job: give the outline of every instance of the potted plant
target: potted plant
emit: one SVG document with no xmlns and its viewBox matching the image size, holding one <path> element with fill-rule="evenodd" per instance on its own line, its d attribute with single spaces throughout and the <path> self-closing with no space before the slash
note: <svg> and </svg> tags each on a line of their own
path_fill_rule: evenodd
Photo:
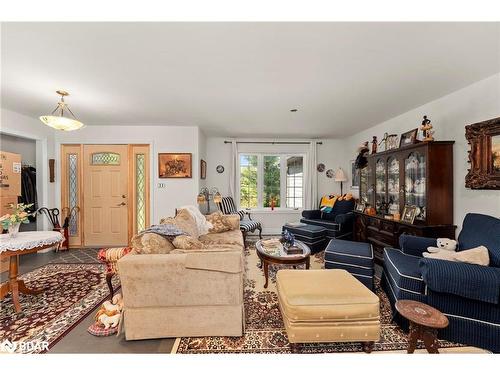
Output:
<svg viewBox="0 0 500 375">
<path fill-rule="evenodd" d="M 26 211 L 34 204 L 20 204 L 16 205 L 12 204 L 10 206 L 11 209 L 15 209 L 13 213 L 4 215 L 5 216 L 0 217 L 0 222 L 3 229 L 8 231 L 10 237 L 16 237 L 20 226 L 23 222 L 24 224 L 29 223 L 29 216 L 33 216 L 37 213 L 30 213 Z"/>
</svg>

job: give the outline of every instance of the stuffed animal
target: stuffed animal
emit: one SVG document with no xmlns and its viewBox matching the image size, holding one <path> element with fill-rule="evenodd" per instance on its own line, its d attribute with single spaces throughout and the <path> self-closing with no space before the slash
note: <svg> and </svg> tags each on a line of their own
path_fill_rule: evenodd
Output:
<svg viewBox="0 0 500 375">
<path fill-rule="evenodd" d="M 116 294 L 111 301 L 105 301 L 95 315 L 95 321 L 101 324 L 105 329 L 114 328 L 119 324 L 121 316 L 121 312 L 123 308 L 122 298 L 120 294 Z"/>
<path fill-rule="evenodd" d="M 431 246 L 426 249 L 430 253 L 436 253 L 444 251 L 455 252 L 457 244 L 457 241 L 451 239 L 445 238 L 439 238 L 435 241 L 437 242 L 437 247 L 435 247 Z"/>
</svg>

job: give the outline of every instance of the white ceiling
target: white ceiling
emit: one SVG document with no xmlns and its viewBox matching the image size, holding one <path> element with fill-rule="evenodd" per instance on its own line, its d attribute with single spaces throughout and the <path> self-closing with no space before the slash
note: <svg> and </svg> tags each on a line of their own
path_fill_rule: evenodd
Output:
<svg viewBox="0 0 500 375">
<path fill-rule="evenodd" d="M 240 136 L 341 137 L 355 133 L 494 74 L 500 71 L 500 23 L 7 23 L 3 23 L 1 33 L 2 107 L 35 117 L 52 111 L 57 101 L 54 90 L 65 89 L 72 94 L 67 100 L 74 113 L 87 125 L 198 125 L 208 135 Z M 291 113 L 290 108 L 298 108 L 299 112 Z"/>
</svg>

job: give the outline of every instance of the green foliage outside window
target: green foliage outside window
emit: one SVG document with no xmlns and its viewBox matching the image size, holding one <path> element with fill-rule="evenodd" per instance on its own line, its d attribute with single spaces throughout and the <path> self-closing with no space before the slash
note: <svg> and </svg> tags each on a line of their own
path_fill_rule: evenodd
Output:
<svg viewBox="0 0 500 375">
<path fill-rule="evenodd" d="M 264 156 L 264 168 L 263 205 L 265 207 L 271 207 L 271 201 L 274 197 L 275 202 L 274 205 L 276 207 L 280 207 L 280 156 Z"/>
<path fill-rule="evenodd" d="M 240 207 L 245 208 L 253 208 L 257 207 L 258 203 L 257 196 L 257 168 L 258 160 L 256 155 L 240 155 Z"/>
</svg>

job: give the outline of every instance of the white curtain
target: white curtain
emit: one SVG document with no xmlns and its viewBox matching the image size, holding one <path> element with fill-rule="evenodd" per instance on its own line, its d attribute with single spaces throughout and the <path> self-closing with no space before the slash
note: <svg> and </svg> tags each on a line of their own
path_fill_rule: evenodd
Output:
<svg viewBox="0 0 500 375">
<path fill-rule="evenodd" d="M 316 166 L 317 164 L 317 146 L 316 141 L 310 141 L 307 157 L 307 165 L 305 177 L 305 209 L 313 209 L 317 208 L 318 201 L 318 197 L 317 190 L 318 190 Z"/>
<path fill-rule="evenodd" d="M 238 185 L 237 187 L 237 177 L 238 157 L 237 142 L 233 140 L 231 143 L 231 158 L 229 172 L 229 196 L 233 198 L 236 203 Z"/>
</svg>

